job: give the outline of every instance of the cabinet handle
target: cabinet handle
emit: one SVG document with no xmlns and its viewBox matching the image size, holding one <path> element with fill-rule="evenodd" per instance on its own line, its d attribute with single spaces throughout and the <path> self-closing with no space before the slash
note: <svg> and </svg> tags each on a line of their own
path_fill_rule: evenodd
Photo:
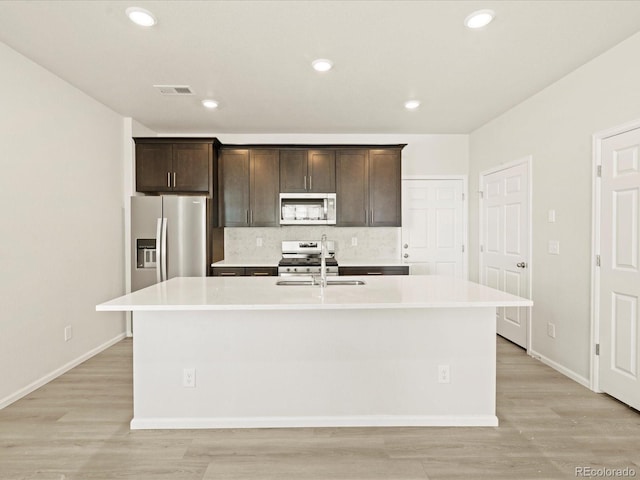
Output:
<svg viewBox="0 0 640 480">
<path fill-rule="evenodd" d="M 236 273 L 234 272 L 222 272 L 221 271 L 220 276 L 236 276 Z"/>
<path fill-rule="evenodd" d="M 372 208 L 370 211 L 370 220 L 369 224 L 372 225 L 373 225 L 374 219 L 374 212 Z"/>
<path fill-rule="evenodd" d="M 307 188 L 307 177 L 305 174 L 304 179 L 304 189 L 306 192 Z"/>
<path fill-rule="evenodd" d="M 249 210 L 247 210 L 245 211 L 246 215 L 246 223 L 249 224 Z"/>
<path fill-rule="evenodd" d="M 384 273 L 380 272 L 374 272 L 370 271 L 366 273 L 368 274 L 366 275 L 381 275 Z"/>
<path fill-rule="evenodd" d="M 271 275 L 267 272 L 253 272 L 252 275 L 255 276 L 269 276 Z"/>
<path fill-rule="evenodd" d="M 309 190 L 312 190 L 312 177 L 313 176 L 309 175 Z"/>
<path fill-rule="evenodd" d="M 173 172 L 173 185 L 175 189 L 176 186 L 176 172 Z"/>
<path fill-rule="evenodd" d="M 171 188 L 171 173 L 169 172 L 167 172 L 167 184 L 168 188 Z"/>
<path fill-rule="evenodd" d="M 249 210 L 250 214 L 250 222 L 248 223 L 253 224 L 253 210 Z"/>
</svg>

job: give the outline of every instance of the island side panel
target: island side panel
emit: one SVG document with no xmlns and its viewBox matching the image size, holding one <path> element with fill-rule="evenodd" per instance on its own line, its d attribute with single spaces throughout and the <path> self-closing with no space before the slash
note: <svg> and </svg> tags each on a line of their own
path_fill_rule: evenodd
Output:
<svg viewBox="0 0 640 480">
<path fill-rule="evenodd" d="M 496 366 L 495 307 L 480 308 L 323 310 L 152 312 L 137 312 L 134 342 L 134 417 L 131 428 L 206 428 L 416 425 L 498 425 L 495 413 L 495 370 Z M 195 369 L 195 388 L 183 387 L 184 368 Z M 449 365 L 450 383 L 438 383 L 438 365 Z"/>
</svg>

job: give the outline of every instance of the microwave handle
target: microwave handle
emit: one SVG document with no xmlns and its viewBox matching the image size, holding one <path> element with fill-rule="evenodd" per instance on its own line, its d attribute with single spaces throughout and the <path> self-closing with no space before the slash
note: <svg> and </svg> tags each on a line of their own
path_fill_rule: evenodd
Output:
<svg viewBox="0 0 640 480">
<path fill-rule="evenodd" d="M 323 213 L 324 213 L 323 217 L 324 219 L 328 219 L 328 198 L 325 198 L 323 201 Z"/>
</svg>

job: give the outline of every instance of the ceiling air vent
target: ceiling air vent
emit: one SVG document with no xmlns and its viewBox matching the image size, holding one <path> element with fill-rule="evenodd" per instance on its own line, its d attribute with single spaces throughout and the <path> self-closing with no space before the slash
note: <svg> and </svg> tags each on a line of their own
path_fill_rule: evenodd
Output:
<svg viewBox="0 0 640 480">
<path fill-rule="evenodd" d="M 187 85 L 152 85 L 163 95 L 194 95 L 194 93 L 191 89 L 191 87 Z"/>
</svg>

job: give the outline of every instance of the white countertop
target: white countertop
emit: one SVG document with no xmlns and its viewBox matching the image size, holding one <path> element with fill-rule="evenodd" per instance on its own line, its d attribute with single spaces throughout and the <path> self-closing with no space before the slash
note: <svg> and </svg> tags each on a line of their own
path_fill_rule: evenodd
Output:
<svg viewBox="0 0 640 480">
<path fill-rule="evenodd" d="M 401 259 L 373 259 L 369 260 L 365 259 L 350 259 L 339 259 L 338 263 L 340 267 L 372 267 L 407 266 L 411 266 L 407 263 L 403 263 Z"/>
<path fill-rule="evenodd" d="M 277 267 L 279 262 L 280 258 L 275 259 L 257 260 L 234 259 L 236 260 L 222 260 L 211 264 L 211 267 Z"/>
<path fill-rule="evenodd" d="M 365 259 L 340 259 L 338 261 L 338 267 L 365 267 L 378 266 L 382 267 L 393 266 L 411 266 L 408 264 L 399 259 L 375 259 L 371 260 Z M 258 260 L 232 259 L 219 261 L 211 264 L 212 267 L 277 267 L 280 260 L 280 258 L 274 259 Z"/>
<path fill-rule="evenodd" d="M 329 286 L 323 289 L 317 286 L 276 286 L 281 277 L 178 277 L 98 305 L 96 311 L 173 311 L 232 310 L 275 310 L 401 308 L 450 308 L 516 306 L 532 306 L 532 301 L 467 281 L 448 277 L 423 275 L 417 276 L 350 276 L 332 277 L 339 280 L 361 279 L 367 284 L 358 286 Z"/>
</svg>

